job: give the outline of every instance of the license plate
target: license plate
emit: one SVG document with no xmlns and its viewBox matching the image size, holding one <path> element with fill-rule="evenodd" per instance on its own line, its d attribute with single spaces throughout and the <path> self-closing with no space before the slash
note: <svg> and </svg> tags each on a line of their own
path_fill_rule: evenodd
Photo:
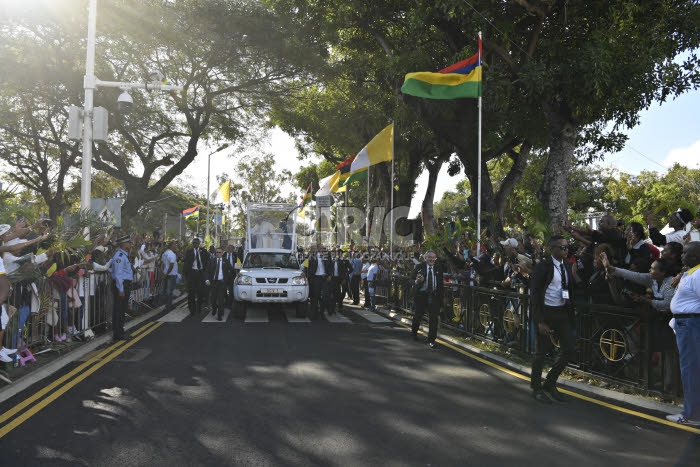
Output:
<svg viewBox="0 0 700 467">
<path fill-rule="evenodd" d="M 283 293 L 283 289 L 271 288 L 262 288 L 261 291 L 262 294 L 279 294 Z"/>
</svg>

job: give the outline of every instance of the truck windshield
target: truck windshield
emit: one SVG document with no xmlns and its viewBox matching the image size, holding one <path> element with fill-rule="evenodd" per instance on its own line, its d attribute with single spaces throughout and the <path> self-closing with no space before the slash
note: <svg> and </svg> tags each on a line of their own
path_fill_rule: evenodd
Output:
<svg viewBox="0 0 700 467">
<path fill-rule="evenodd" d="M 246 256 L 243 266 L 245 268 L 274 268 L 299 269 L 299 264 L 296 256 L 285 253 L 269 253 L 261 252 L 259 253 L 252 253 Z"/>
</svg>

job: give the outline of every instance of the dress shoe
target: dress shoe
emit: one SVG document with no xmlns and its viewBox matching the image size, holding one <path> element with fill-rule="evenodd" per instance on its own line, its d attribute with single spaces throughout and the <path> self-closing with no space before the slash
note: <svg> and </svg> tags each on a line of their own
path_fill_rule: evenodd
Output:
<svg viewBox="0 0 700 467">
<path fill-rule="evenodd" d="M 550 404 L 552 403 L 552 399 L 541 389 L 537 390 L 533 390 L 533 398 L 537 401 L 544 404 Z"/>
<path fill-rule="evenodd" d="M 542 387 L 543 392 L 553 401 L 557 402 L 562 403 L 566 402 L 566 397 L 557 390 L 556 386 L 552 385 L 549 385 L 545 383 Z"/>
<path fill-rule="evenodd" d="M 428 342 L 428 347 L 431 349 L 435 349 L 439 348 L 438 344 L 433 341 L 429 341 L 431 342 Z"/>
<path fill-rule="evenodd" d="M 217 320 L 220 321 L 222 321 L 223 317 L 221 314 L 218 314 L 217 316 Z"/>
</svg>

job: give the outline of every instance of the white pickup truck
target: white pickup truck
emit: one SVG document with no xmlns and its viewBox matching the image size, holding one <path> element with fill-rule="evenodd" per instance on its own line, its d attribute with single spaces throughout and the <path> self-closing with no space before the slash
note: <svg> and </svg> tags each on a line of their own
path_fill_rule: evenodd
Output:
<svg viewBox="0 0 700 467">
<path fill-rule="evenodd" d="M 298 316 L 305 316 L 309 289 L 296 255 L 296 206 L 292 204 L 276 203 L 249 203 L 247 207 L 247 233 L 244 257 L 242 264 L 234 283 L 234 296 L 239 313 L 244 313 L 249 304 L 294 304 Z"/>
</svg>

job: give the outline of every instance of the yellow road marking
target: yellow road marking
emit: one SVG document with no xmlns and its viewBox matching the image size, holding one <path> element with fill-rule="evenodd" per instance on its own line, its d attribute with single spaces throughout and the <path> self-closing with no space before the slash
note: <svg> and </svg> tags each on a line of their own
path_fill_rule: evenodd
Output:
<svg viewBox="0 0 700 467">
<path fill-rule="evenodd" d="M 64 382 L 68 380 L 74 376 L 78 375 L 55 392 L 15 419 L 0 429 L 0 438 L 1 438 L 69 390 L 87 377 L 112 360 L 123 353 L 127 349 L 155 330 L 160 327 L 163 323 L 151 322 L 134 333 L 137 337 L 129 341 L 120 341 L 115 343 L 94 357 L 89 361 L 82 364 L 78 367 L 35 394 L 31 397 L 11 409 L 0 417 L 0 423 L 5 421 Z M 95 362 L 99 362 L 82 373 L 80 373 Z M 112 352 L 109 356 L 101 360 L 101 357 Z"/>
<path fill-rule="evenodd" d="M 568 395 L 594 404 L 661 424 L 693 433 L 700 434 L 700 428 L 683 425 L 660 418 L 656 417 L 599 400 L 564 389 L 560 389 L 560 392 Z M 435 339 L 438 343 L 463 355 L 505 373 L 525 381 L 530 381 L 529 376 L 524 375 L 478 356 L 475 354 L 454 345 L 441 339 Z M 409 328 L 405 323 L 398 322 L 402 327 Z M 421 334 L 425 334 L 420 330 Z"/>
</svg>

